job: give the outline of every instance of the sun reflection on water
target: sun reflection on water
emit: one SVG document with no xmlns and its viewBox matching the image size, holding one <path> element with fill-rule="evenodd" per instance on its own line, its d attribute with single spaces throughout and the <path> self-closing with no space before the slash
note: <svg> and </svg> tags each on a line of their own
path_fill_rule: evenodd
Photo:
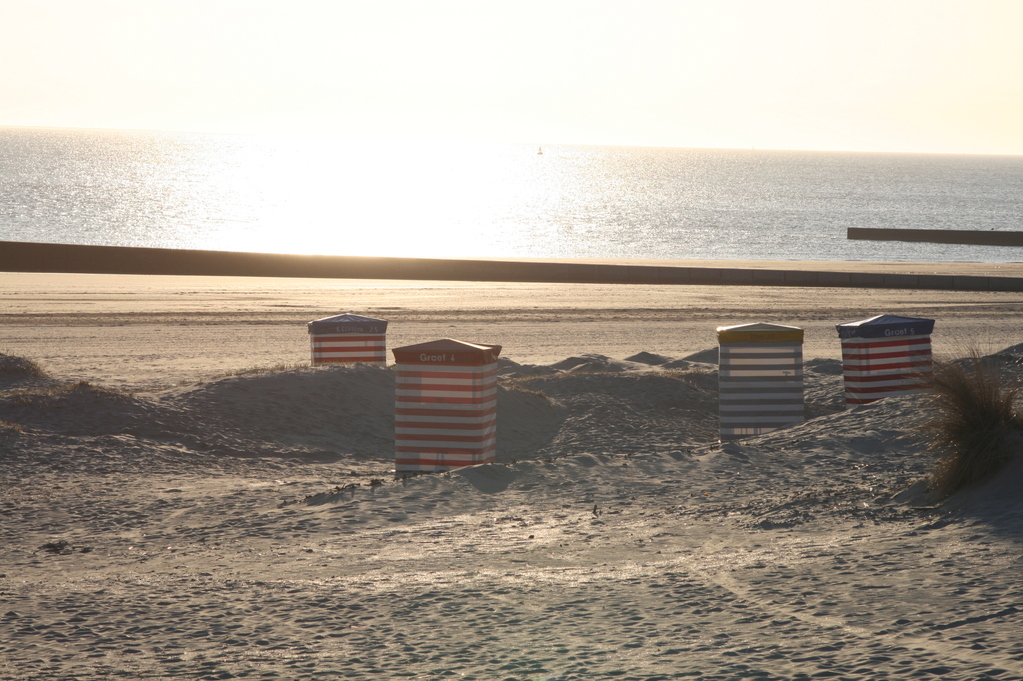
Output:
<svg viewBox="0 0 1023 681">
<path fill-rule="evenodd" d="M 207 248 L 252 251 L 436 257 L 494 256 L 511 252 L 525 256 L 549 244 L 544 233 L 530 232 L 536 244 L 519 243 L 524 233 L 518 217 L 525 211 L 542 212 L 545 204 L 557 203 L 568 180 L 522 162 L 526 147 L 486 145 L 392 142 L 328 142 L 314 148 L 306 144 L 279 142 L 268 146 L 214 151 L 220 156 L 207 166 L 203 180 L 211 186 L 230 188 L 230 198 L 239 210 L 248 206 L 249 220 L 220 223 L 217 228 L 195 236 L 195 243 Z M 538 166 L 547 159 L 528 159 Z"/>
</svg>

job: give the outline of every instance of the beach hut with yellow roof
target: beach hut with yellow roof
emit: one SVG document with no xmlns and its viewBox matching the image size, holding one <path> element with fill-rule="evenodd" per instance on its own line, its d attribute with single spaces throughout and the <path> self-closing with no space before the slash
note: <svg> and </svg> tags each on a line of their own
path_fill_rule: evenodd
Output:
<svg viewBox="0 0 1023 681">
<path fill-rule="evenodd" d="M 719 346 L 719 400 L 720 440 L 727 441 L 757 435 L 804 422 L 803 361 L 803 330 L 797 327 L 766 323 L 717 327 Z"/>
</svg>

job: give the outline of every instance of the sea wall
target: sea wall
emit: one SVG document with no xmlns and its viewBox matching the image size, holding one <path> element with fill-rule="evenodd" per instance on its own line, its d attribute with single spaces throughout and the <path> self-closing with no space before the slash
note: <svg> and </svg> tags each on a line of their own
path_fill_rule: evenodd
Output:
<svg viewBox="0 0 1023 681">
<path fill-rule="evenodd" d="M 302 255 L 0 241 L 0 271 L 19 272 L 271 277 L 306 278 L 426 280 L 673 285 L 716 285 L 917 289 L 968 291 L 1023 291 L 1023 278 L 986 276 L 767 269 L 557 262 Z"/>
</svg>

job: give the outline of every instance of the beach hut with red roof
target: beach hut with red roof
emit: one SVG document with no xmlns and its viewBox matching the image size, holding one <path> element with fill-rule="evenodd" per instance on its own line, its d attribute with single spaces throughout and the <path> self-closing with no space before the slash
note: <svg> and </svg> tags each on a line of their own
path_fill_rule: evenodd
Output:
<svg viewBox="0 0 1023 681">
<path fill-rule="evenodd" d="M 312 321 L 307 324 L 311 343 L 311 364 L 316 365 L 346 363 L 366 363 L 381 366 L 386 366 L 386 333 L 388 321 L 349 313 L 345 313 Z"/>
<path fill-rule="evenodd" d="M 836 325 L 842 348 L 846 407 L 869 403 L 889 396 L 913 393 L 928 389 L 932 385 L 933 373 L 931 336 L 936 320 L 892 315 L 880 315 L 868 318 Z"/>
<path fill-rule="evenodd" d="M 497 402 L 497 361 L 502 346 L 472 343 L 451 339 L 443 339 L 394 349 L 396 379 L 395 400 L 395 468 L 398 475 L 405 472 L 444 471 L 464 466 L 494 462 L 496 448 Z"/>
</svg>

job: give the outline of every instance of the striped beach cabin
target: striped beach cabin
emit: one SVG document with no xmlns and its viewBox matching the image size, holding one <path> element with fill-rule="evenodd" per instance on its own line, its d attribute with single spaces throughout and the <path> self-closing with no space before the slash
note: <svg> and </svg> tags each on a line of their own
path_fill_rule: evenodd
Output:
<svg viewBox="0 0 1023 681">
<path fill-rule="evenodd" d="M 919 392 L 930 387 L 933 374 L 931 336 L 935 322 L 931 319 L 886 315 L 878 316 L 836 325 L 842 348 L 846 407 L 869 403 L 889 396 Z"/>
<path fill-rule="evenodd" d="M 803 330 L 797 327 L 765 323 L 718 327 L 719 355 L 719 398 L 720 440 L 726 441 L 757 435 L 804 422 L 803 363 Z"/>
<path fill-rule="evenodd" d="M 320 319 L 307 323 L 311 346 L 311 364 L 316 365 L 339 363 L 366 363 L 382 366 L 386 366 L 386 337 L 387 321 L 348 313 Z"/>
<path fill-rule="evenodd" d="M 394 349 L 396 379 L 395 402 L 395 467 L 397 476 L 404 472 L 443 471 L 464 466 L 494 462 L 496 448 L 497 402 L 497 361 L 502 346 L 471 343 L 450 339 L 444 339 Z"/>
</svg>

